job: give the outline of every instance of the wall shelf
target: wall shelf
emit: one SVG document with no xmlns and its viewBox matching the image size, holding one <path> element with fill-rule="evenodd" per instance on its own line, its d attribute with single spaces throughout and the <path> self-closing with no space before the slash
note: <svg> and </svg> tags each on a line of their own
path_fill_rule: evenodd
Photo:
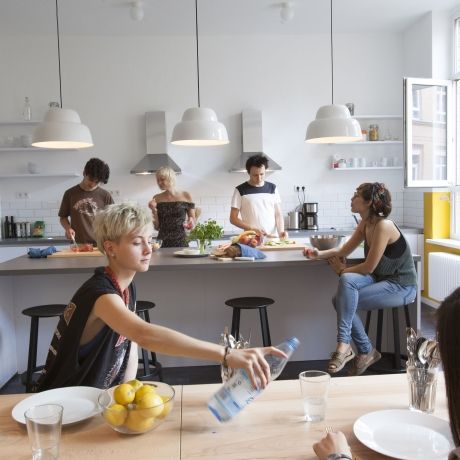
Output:
<svg viewBox="0 0 460 460">
<path fill-rule="evenodd" d="M 56 177 L 77 177 L 81 174 L 70 172 L 56 172 L 54 173 L 42 173 L 32 174 L 28 173 L 20 174 L 2 174 L 1 173 L 0 178 L 6 179 L 27 178 L 33 178 Z"/>
<path fill-rule="evenodd" d="M 401 141 L 359 141 L 355 142 L 337 142 L 334 144 L 354 145 L 352 146 L 359 145 L 383 145 L 381 144 L 390 145 L 401 145 L 404 143 Z"/>
<path fill-rule="evenodd" d="M 402 116 L 400 115 L 354 115 L 353 118 L 360 119 L 402 119 Z"/>
<path fill-rule="evenodd" d="M 0 121 L 0 126 L 12 126 L 17 125 L 34 126 L 39 124 L 41 122 L 37 121 L 30 121 L 21 120 L 17 121 Z"/>
<path fill-rule="evenodd" d="M 52 149 L 48 148 L 30 147 L 0 147 L 0 152 L 52 152 L 77 151 L 77 149 Z"/>
<path fill-rule="evenodd" d="M 400 170 L 404 168 L 401 166 L 370 166 L 368 167 L 356 167 L 336 168 L 331 168 L 332 170 L 337 171 L 343 171 L 364 170 Z"/>
</svg>

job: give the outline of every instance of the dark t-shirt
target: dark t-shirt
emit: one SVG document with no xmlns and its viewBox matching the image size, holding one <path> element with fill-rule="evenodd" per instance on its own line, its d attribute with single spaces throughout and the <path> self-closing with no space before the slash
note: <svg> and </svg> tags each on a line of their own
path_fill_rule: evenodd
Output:
<svg viewBox="0 0 460 460">
<path fill-rule="evenodd" d="M 60 320 L 55 331 L 49 350 L 46 363 L 38 382 L 38 391 L 60 387 L 85 385 L 105 389 L 122 382 L 128 362 L 131 342 L 105 325 L 98 337 L 97 343 L 92 343 L 91 353 L 87 354 L 83 357 L 79 356 L 80 340 L 90 314 L 97 299 L 104 294 L 120 294 L 111 280 L 106 274 L 103 267 L 99 267 L 95 271 L 94 275 L 79 288 L 66 308 L 63 316 Z M 130 297 L 129 309 L 135 312 L 136 293 L 134 283 L 129 286 Z"/>
<path fill-rule="evenodd" d="M 92 191 L 84 191 L 79 184 L 65 191 L 58 214 L 59 217 L 70 217 L 70 222 L 72 227 L 75 231 L 75 238 L 77 243 L 88 243 L 95 244 L 95 239 L 93 231 L 93 225 L 94 217 L 97 211 L 114 202 L 109 192 L 99 187 Z"/>
</svg>

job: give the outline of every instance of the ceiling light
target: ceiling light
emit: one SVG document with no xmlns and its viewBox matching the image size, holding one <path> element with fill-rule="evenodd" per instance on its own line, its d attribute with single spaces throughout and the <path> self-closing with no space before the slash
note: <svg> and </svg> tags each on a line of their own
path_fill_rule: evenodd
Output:
<svg viewBox="0 0 460 460">
<path fill-rule="evenodd" d="M 197 85 L 198 107 L 188 108 L 183 114 L 181 121 L 175 125 L 172 134 L 171 143 L 175 145 L 190 146 L 212 146 L 228 144 L 229 143 L 227 131 L 224 125 L 218 121 L 216 113 L 211 108 L 202 108 L 200 102 L 199 54 L 198 21 L 198 9 L 197 0 L 195 0 L 195 23 L 196 45 L 197 79 Z"/>
<path fill-rule="evenodd" d="M 333 9 L 332 0 L 330 0 L 330 24 L 331 60 L 332 92 L 332 104 L 320 107 L 317 112 L 316 119 L 308 125 L 305 140 L 306 143 L 326 143 L 353 142 L 361 140 L 361 128 L 357 120 L 351 117 L 349 110 L 345 105 L 340 105 L 334 104 L 333 51 L 333 29 L 332 25 Z"/>
<path fill-rule="evenodd" d="M 55 1 L 57 40 L 59 79 L 60 101 L 60 106 L 56 107 L 52 106 L 45 115 L 43 122 L 39 124 L 35 130 L 33 137 L 32 146 L 53 149 L 85 148 L 93 146 L 92 136 L 87 126 L 83 125 L 77 112 L 72 109 L 62 109 L 62 90 L 61 75 L 60 52 L 59 20 L 58 7 L 58 0 Z"/>
<path fill-rule="evenodd" d="M 294 10 L 294 3 L 290 1 L 286 1 L 288 2 L 284 2 L 281 4 L 280 13 L 281 22 L 285 23 L 290 21 L 293 19 L 295 11 Z"/>
<path fill-rule="evenodd" d="M 135 1 L 131 3 L 130 11 L 130 15 L 133 20 L 138 21 L 142 21 L 144 17 L 144 15 L 143 2 L 138 0 Z"/>
</svg>

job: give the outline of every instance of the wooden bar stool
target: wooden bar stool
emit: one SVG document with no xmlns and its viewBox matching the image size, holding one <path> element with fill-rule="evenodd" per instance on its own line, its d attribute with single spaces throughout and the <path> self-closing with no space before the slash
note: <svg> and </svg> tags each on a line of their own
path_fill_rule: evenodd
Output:
<svg viewBox="0 0 460 460">
<path fill-rule="evenodd" d="M 138 373 L 136 378 L 139 380 L 151 380 L 157 377 L 159 381 L 163 381 L 162 366 L 157 360 L 155 352 L 150 352 L 151 357 L 149 360 L 149 351 L 141 348 L 142 358 L 138 361 L 142 366 Z M 138 300 L 136 303 L 136 314 L 145 321 L 150 323 L 149 310 L 155 307 L 154 302 Z"/>
<path fill-rule="evenodd" d="M 401 366 L 401 360 L 406 358 L 406 355 L 401 355 L 399 322 L 399 309 L 404 308 L 406 327 L 411 327 L 408 305 L 407 304 L 397 307 L 392 307 L 393 337 L 394 348 L 393 359 L 393 368 L 386 369 L 379 366 L 380 363 L 370 366 L 369 369 L 379 373 L 402 373 L 406 371 L 405 366 Z M 384 355 L 391 355 L 391 353 L 382 353 L 383 314 L 384 309 L 378 309 L 377 326 L 376 349 Z M 372 310 L 368 310 L 366 317 L 365 328 L 366 334 L 368 334 L 371 318 Z"/>
<path fill-rule="evenodd" d="M 263 346 L 271 346 L 271 342 L 268 319 L 266 308 L 274 303 L 274 299 L 263 297 L 240 297 L 238 298 L 233 298 L 225 301 L 225 304 L 233 308 L 231 332 L 232 336 L 237 340 L 239 339 L 240 321 L 240 314 L 241 310 L 258 309 L 259 313 L 262 333 Z"/>
<path fill-rule="evenodd" d="M 31 318 L 29 345 L 27 371 L 21 374 L 21 380 L 26 388 L 26 392 L 32 392 L 34 382 L 33 377 L 34 373 L 44 368 L 44 365 L 37 366 L 38 331 L 39 323 L 40 318 L 58 317 L 62 316 L 67 305 L 63 304 L 49 304 L 26 308 L 21 313 Z"/>
</svg>

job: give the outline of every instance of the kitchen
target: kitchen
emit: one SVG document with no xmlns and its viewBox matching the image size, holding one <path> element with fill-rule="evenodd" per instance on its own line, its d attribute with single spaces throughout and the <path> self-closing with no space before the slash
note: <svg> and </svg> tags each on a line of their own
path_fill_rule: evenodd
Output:
<svg viewBox="0 0 460 460">
<path fill-rule="evenodd" d="M 227 128 L 230 140 L 229 145 L 212 148 L 187 148 L 168 145 L 168 153 L 181 168 L 180 187 L 189 191 L 202 212 L 201 220 L 214 217 L 229 233 L 237 230 L 228 221 L 229 205 L 234 186 L 243 181 L 243 174 L 228 172 L 241 154 L 242 131 L 240 114 L 248 108 L 263 112 L 263 149 L 283 168 L 267 177 L 280 188 L 285 216 L 299 204 L 295 186 L 305 187 L 306 202 L 318 202 L 318 226 L 351 229 L 356 225 L 349 211 L 350 198 L 359 182 L 379 180 L 385 182 L 393 194 L 394 206 L 392 215 L 398 223 L 417 228 L 424 226 L 423 191 L 404 189 L 403 169 L 380 169 L 336 171 L 331 169 L 331 159 L 336 154 L 347 159 L 365 156 L 372 162 L 384 157 L 398 157 L 402 168 L 403 160 L 402 144 L 366 146 L 338 145 L 310 145 L 304 143 L 306 126 L 314 119 L 317 108 L 330 102 L 331 81 L 328 2 L 297 2 L 292 21 L 281 22 L 279 10 L 264 2 L 221 2 L 200 0 L 200 88 L 202 105 L 212 107 Z M 146 154 L 144 112 L 165 110 L 167 138 L 187 107 L 196 105 L 197 89 L 193 1 L 146 2 L 143 21 L 132 21 L 128 8 L 105 2 L 73 2 L 62 0 L 60 4 L 60 20 L 63 105 L 76 110 L 93 135 L 95 147 L 86 150 L 54 152 L 2 151 L 0 188 L 2 216 L 13 215 L 28 221 L 45 220 L 47 236 L 63 235 L 56 213 L 63 191 L 76 183 L 86 161 L 94 155 L 103 159 L 112 167 L 108 187 L 116 201 L 129 200 L 146 203 L 157 190 L 153 177 L 132 175 L 128 172 Z M 378 16 L 374 8 L 367 19 L 346 16 L 347 10 L 358 6 L 343 1 L 336 4 L 334 27 L 334 100 L 339 103 L 354 102 L 356 115 L 402 116 L 402 76 L 449 77 L 451 73 L 446 53 L 438 53 L 439 37 L 448 40 L 453 2 L 444 10 L 433 10 L 438 2 L 425 2 L 432 7 L 407 19 L 401 26 L 397 20 L 379 29 L 371 21 Z M 31 99 L 32 120 L 41 120 L 50 101 L 59 100 L 53 1 L 33 13 L 30 5 L 23 1 L 24 10 L 16 12 L 1 29 L 9 39 L 2 41 L 4 71 L 0 77 L 3 88 L 0 121 L 20 120 L 25 95 Z M 51 293 L 43 289 L 42 297 L 66 297 L 65 286 L 61 284 Z M 37 163 L 37 174 L 17 177 L 27 173 L 27 162 Z M 1 126 L 0 138 L 10 137 L 9 127 Z M 167 295 L 159 292 L 154 302 L 168 302 Z M 301 285 L 302 276 L 292 273 L 292 284 Z M 180 329 L 179 319 L 164 317 L 169 321 Z M 402 130 L 390 134 L 402 140 Z M 38 278 L 31 288 L 41 290 Z M 24 294 L 23 302 L 33 301 Z"/>
</svg>

